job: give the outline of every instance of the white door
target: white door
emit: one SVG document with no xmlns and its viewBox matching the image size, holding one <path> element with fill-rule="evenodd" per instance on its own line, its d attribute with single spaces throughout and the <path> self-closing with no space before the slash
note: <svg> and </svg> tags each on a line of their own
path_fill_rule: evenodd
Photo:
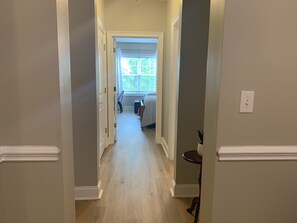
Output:
<svg viewBox="0 0 297 223">
<path fill-rule="evenodd" d="M 98 68 L 98 95 L 99 93 L 98 100 L 99 100 L 98 105 L 98 119 L 99 125 L 98 123 L 99 137 L 99 157 L 100 159 L 106 147 L 107 121 L 107 105 L 106 107 L 107 102 L 106 85 L 107 85 L 106 78 L 106 34 L 104 29 L 99 27 L 98 28 L 98 61 L 99 59 Z"/>
<path fill-rule="evenodd" d="M 174 160 L 175 159 L 176 143 L 177 122 L 178 106 L 178 89 L 179 64 L 180 32 L 179 16 L 177 16 L 173 19 L 172 24 L 172 28 L 171 32 L 172 36 L 171 43 L 171 66 L 170 87 L 172 90 L 170 97 L 170 103 L 169 124 L 168 129 L 169 127 L 168 145 L 169 149 L 168 154 L 170 160 Z"/>
<path fill-rule="evenodd" d="M 116 46 L 116 40 L 117 39 L 113 38 L 113 51 L 112 58 L 113 56 L 113 61 L 115 64 L 113 65 L 114 71 L 114 77 L 113 81 L 114 89 L 113 93 L 114 101 L 114 111 L 113 109 L 114 115 L 114 126 L 113 130 L 114 134 L 114 142 L 118 141 L 117 140 L 117 119 L 118 101 L 118 90 L 116 86 L 117 86 L 117 75 L 118 69 L 117 62 L 118 64 L 116 53 L 117 44 Z"/>
</svg>

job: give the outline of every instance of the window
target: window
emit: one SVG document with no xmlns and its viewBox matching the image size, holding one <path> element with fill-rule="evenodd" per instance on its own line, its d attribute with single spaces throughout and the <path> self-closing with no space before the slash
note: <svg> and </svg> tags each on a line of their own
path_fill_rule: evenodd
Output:
<svg viewBox="0 0 297 223">
<path fill-rule="evenodd" d="M 121 62 L 122 83 L 122 87 L 125 92 L 156 92 L 156 57 L 133 57 L 121 57 L 120 64 Z"/>
</svg>

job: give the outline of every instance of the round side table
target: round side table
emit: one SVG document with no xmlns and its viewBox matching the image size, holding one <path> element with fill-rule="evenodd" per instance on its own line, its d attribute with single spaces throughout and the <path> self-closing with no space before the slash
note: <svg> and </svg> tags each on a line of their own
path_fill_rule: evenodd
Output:
<svg viewBox="0 0 297 223">
<path fill-rule="evenodd" d="M 191 207 L 187 209 L 187 213 L 188 211 L 191 215 L 196 206 L 194 223 L 196 223 L 198 222 L 198 218 L 200 206 L 201 188 L 201 184 L 202 174 L 201 176 L 202 170 L 202 158 L 197 152 L 197 150 L 189 150 L 191 151 L 187 151 L 181 155 L 187 161 L 191 163 L 200 165 L 200 171 L 198 179 L 199 189 L 199 197 L 197 197 L 193 198 L 192 202 Z"/>
</svg>

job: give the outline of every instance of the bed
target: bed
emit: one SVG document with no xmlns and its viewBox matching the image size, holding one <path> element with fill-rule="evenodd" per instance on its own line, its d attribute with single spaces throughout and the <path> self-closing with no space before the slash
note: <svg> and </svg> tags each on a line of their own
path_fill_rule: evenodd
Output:
<svg viewBox="0 0 297 223">
<path fill-rule="evenodd" d="M 141 127 L 143 127 L 157 123 L 156 122 L 156 94 L 149 94 L 145 96 L 143 100 L 143 105 L 142 110 L 140 115 L 141 119 Z"/>
</svg>

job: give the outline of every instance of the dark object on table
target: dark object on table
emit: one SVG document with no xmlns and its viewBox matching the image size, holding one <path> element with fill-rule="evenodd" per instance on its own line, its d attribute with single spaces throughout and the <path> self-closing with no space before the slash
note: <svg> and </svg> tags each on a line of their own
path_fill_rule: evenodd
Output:
<svg viewBox="0 0 297 223">
<path fill-rule="evenodd" d="M 120 111 L 121 114 L 123 111 L 123 107 L 122 102 L 124 94 L 124 91 L 123 91 L 119 94 L 118 99 L 118 104 Z"/>
<path fill-rule="evenodd" d="M 137 114 L 138 112 L 139 106 L 140 108 L 141 100 L 135 100 L 134 103 L 134 113 Z"/>
<path fill-rule="evenodd" d="M 198 222 L 198 218 L 200 206 L 201 189 L 202 169 L 202 158 L 197 152 L 197 150 L 191 150 L 182 154 L 182 157 L 187 161 L 196 164 L 200 165 L 200 171 L 198 179 L 199 189 L 199 197 L 197 197 L 193 198 L 192 202 L 191 207 L 186 210 L 191 214 L 195 208 L 196 207 L 194 223 L 196 223 Z"/>
<path fill-rule="evenodd" d="M 200 140 L 200 144 L 204 145 L 203 144 L 204 132 L 199 130 L 198 131 L 198 136 Z"/>
</svg>

